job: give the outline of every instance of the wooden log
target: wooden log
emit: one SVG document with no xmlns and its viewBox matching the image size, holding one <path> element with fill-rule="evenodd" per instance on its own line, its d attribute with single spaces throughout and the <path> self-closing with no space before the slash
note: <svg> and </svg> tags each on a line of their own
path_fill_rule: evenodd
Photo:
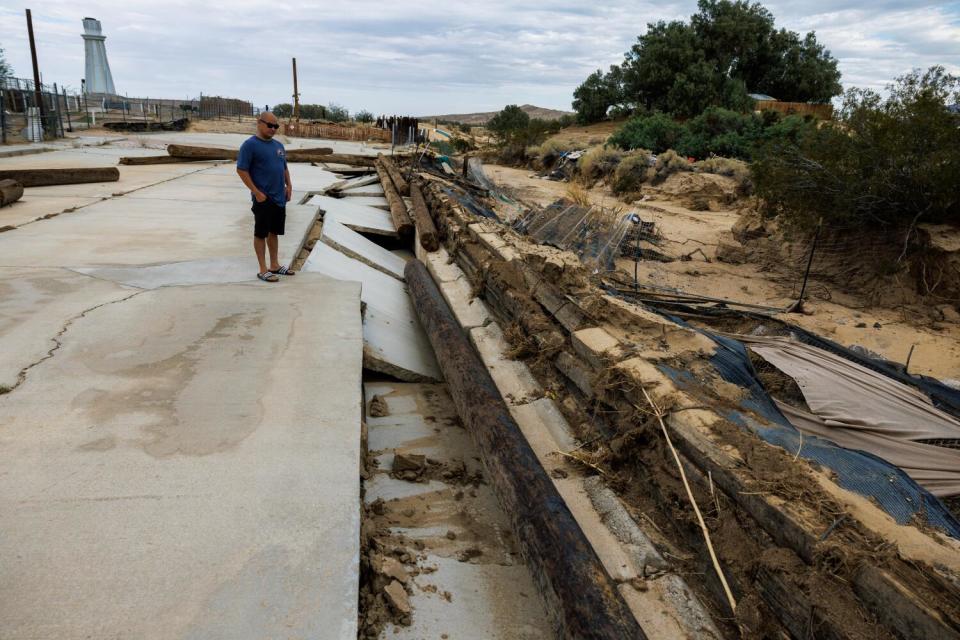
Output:
<svg viewBox="0 0 960 640">
<path fill-rule="evenodd" d="M 414 182 L 410 187 L 411 197 L 413 207 L 413 220 L 420 239 L 421 246 L 428 252 L 435 252 L 439 247 L 436 228 L 430 216 L 420 185 Z"/>
<path fill-rule="evenodd" d="M 122 157 L 118 160 L 120 165 L 131 165 L 135 166 L 140 165 L 171 164 L 175 163 L 196 162 L 200 162 L 205 160 L 197 158 L 177 157 L 167 155 L 165 156 L 144 156 Z"/>
<path fill-rule="evenodd" d="M 408 237 L 412 235 L 414 230 L 413 224 L 407 211 L 406 205 L 397 192 L 387 172 L 382 163 L 378 160 L 375 165 L 383 187 L 385 197 L 389 206 L 392 220 L 400 237 Z"/>
<path fill-rule="evenodd" d="M 490 482 L 512 526 L 551 616 L 556 637 L 587 639 L 633 639 L 646 637 L 599 559 L 512 417 L 487 370 L 474 351 L 422 262 L 411 259 L 405 269 L 405 277 L 413 304 L 433 348 L 459 414 L 477 444 Z"/>
<path fill-rule="evenodd" d="M 409 196 L 410 194 L 408 182 L 403 177 L 396 165 L 392 157 L 379 154 L 378 159 L 387 171 L 394 185 L 401 196 Z"/>
<path fill-rule="evenodd" d="M 197 160 L 236 160 L 238 153 L 238 149 L 228 149 L 171 144 L 167 148 L 168 155 L 173 157 L 186 158 Z M 348 158 L 363 158 L 363 156 L 337 156 L 339 160 L 332 160 L 335 156 L 331 148 L 314 148 L 310 149 L 294 149 L 286 151 L 287 162 L 312 162 L 316 161 L 329 162 L 343 162 L 348 165 L 354 162 L 344 162 Z"/>
<path fill-rule="evenodd" d="M 115 167 L 86 167 L 82 168 L 57 168 L 35 169 L 0 170 L 0 180 L 11 179 L 19 183 L 24 187 L 34 187 L 67 184 L 113 182 L 119 180 L 119 170 Z"/>
<path fill-rule="evenodd" d="M 8 206 L 22 197 L 24 188 L 22 184 L 11 179 L 0 180 L 0 207 Z"/>
</svg>

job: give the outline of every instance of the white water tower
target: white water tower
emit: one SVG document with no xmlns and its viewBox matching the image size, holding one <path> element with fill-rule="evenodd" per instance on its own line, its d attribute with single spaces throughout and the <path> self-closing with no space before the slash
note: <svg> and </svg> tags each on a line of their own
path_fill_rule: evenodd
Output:
<svg viewBox="0 0 960 640">
<path fill-rule="evenodd" d="M 105 49 L 105 41 L 106 37 L 102 35 L 101 21 L 88 17 L 83 19 L 83 25 L 86 32 L 82 35 L 85 45 L 85 85 L 87 93 L 101 93 L 115 95 L 116 93 Z"/>
</svg>

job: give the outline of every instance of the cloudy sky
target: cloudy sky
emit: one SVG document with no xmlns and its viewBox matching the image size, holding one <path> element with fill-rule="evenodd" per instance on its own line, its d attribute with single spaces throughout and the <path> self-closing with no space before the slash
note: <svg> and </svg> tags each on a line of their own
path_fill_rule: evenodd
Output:
<svg viewBox="0 0 960 640">
<path fill-rule="evenodd" d="M 482 1 L 473 4 L 432 0 L 413 3 L 368 1 L 272 3 L 237 0 L 223 4 L 190 0 L 63 1 L 30 0 L 43 80 L 78 88 L 85 69 L 81 19 L 87 15 L 102 20 L 110 64 L 118 92 L 151 97 L 192 97 L 204 93 L 246 98 L 260 105 L 291 101 L 290 57 L 297 56 L 302 102 L 337 102 L 352 110 L 422 114 L 495 110 L 511 102 L 569 110 L 573 90 L 591 71 L 618 62 L 650 21 L 687 18 L 696 8 L 695 0 L 650 2 L 609 0 L 596 8 L 579 1 Z M 913 68 L 941 64 L 960 74 L 960 2 L 865 0 L 796 0 L 764 3 L 781 26 L 803 33 L 812 30 L 840 62 L 844 85 L 881 88 L 891 79 Z M 31 77 L 24 11 L 5 0 L 0 8 L 0 43 L 17 76 Z"/>
</svg>

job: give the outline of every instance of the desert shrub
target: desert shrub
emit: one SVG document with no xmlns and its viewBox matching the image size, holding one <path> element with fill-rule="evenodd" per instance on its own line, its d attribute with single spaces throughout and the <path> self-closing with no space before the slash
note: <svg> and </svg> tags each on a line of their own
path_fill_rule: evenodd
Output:
<svg viewBox="0 0 960 640">
<path fill-rule="evenodd" d="M 648 149 L 656 153 L 661 153 L 675 146 L 684 132 L 684 128 L 669 116 L 662 113 L 657 112 L 649 115 L 636 116 L 630 119 L 610 137 L 609 143 L 625 150 L 640 149 Z"/>
<path fill-rule="evenodd" d="M 925 72 L 917 71 L 902 77 L 890 86 L 887 98 L 865 90 L 849 90 L 837 122 L 799 128 L 794 142 L 786 136 L 763 145 L 752 167 L 754 183 L 768 213 L 778 213 L 786 225 L 811 229 L 821 218 L 827 227 L 884 231 L 906 251 L 914 225 L 921 221 L 960 224 L 960 195 L 956 187 L 960 182 L 960 120 L 946 108 L 960 99 L 960 78 L 947 74 L 942 67 L 933 67 Z"/>
<path fill-rule="evenodd" d="M 527 149 L 527 156 L 536 164 L 545 168 L 552 167 L 559 159 L 562 153 L 575 149 L 577 147 L 569 141 L 561 138 L 549 138 L 537 146 L 532 146 Z"/>
<path fill-rule="evenodd" d="M 658 155 L 654 169 L 656 181 L 662 181 L 673 174 L 682 171 L 691 171 L 693 166 L 683 157 L 674 150 L 670 149 Z"/>
<path fill-rule="evenodd" d="M 615 169 L 612 185 L 612 191 L 618 195 L 626 195 L 639 193 L 642 184 L 647 181 L 651 172 L 650 160 L 652 156 L 647 150 L 639 149 L 630 152 L 625 155 Z"/>
<path fill-rule="evenodd" d="M 358 122 L 364 123 L 368 123 L 373 122 L 376 118 L 373 113 L 367 110 L 363 109 L 354 114 L 354 119 Z"/>
<path fill-rule="evenodd" d="M 737 193 L 742 196 L 751 195 L 753 188 L 749 165 L 741 160 L 716 156 L 694 163 L 693 168 L 696 172 L 709 173 L 730 177 L 735 180 Z"/>
<path fill-rule="evenodd" d="M 468 138 L 455 135 L 450 141 L 453 148 L 457 153 L 465 153 L 475 149 L 476 145 Z"/>
<path fill-rule="evenodd" d="M 598 180 L 605 180 L 613 174 L 617 166 L 624 155 L 623 151 L 605 146 L 599 146 L 589 149 L 577 162 L 577 172 L 581 180 L 588 183 L 592 183 Z"/>
</svg>

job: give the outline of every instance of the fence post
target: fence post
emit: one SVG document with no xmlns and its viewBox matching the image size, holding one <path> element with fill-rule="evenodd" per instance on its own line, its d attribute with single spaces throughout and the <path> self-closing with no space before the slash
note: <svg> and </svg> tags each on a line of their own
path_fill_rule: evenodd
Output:
<svg viewBox="0 0 960 640">
<path fill-rule="evenodd" d="M 66 93 L 65 88 L 61 88 L 62 92 L 63 92 L 64 104 L 66 112 L 68 125 L 68 131 L 73 133 L 72 123 L 69 112 L 69 107 L 67 101 L 67 97 Z"/>
<path fill-rule="evenodd" d="M 6 91 L 4 87 L 0 87 L 0 140 L 3 144 L 7 144 L 6 117 L 5 113 L 6 109 L 5 104 L 5 97 Z"/>
</svg>

